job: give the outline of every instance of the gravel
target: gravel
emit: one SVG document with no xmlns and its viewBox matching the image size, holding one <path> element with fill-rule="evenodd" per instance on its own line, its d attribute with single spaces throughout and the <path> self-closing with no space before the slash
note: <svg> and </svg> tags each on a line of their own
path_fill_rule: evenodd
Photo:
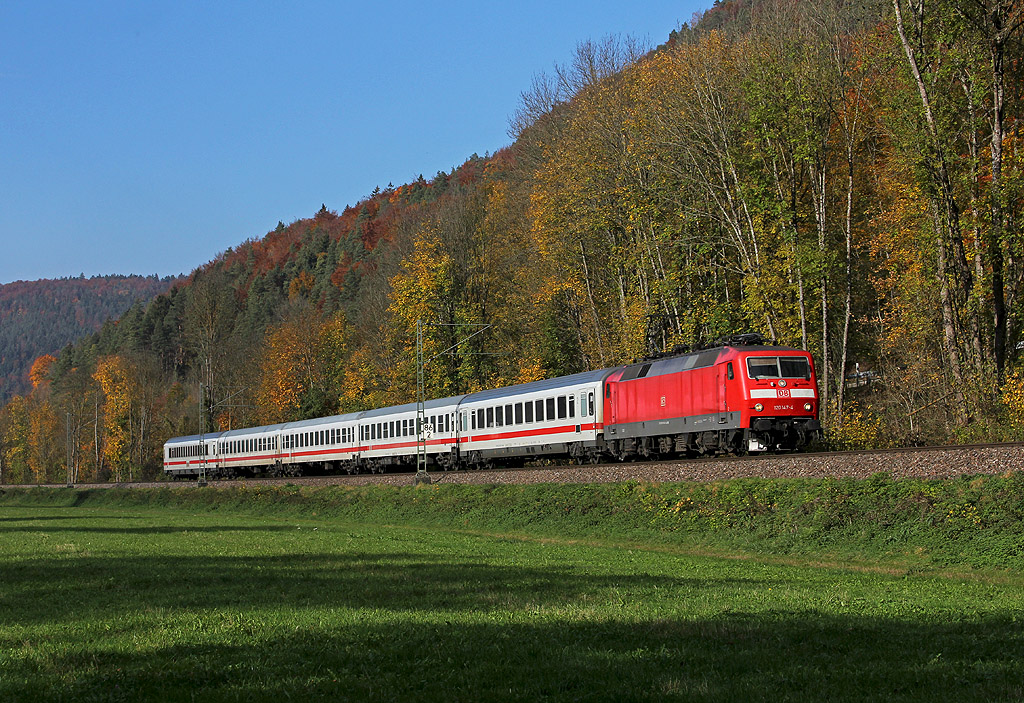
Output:
<svg viewBox="0 0 1024 703">
<path fill-rule="evenodd" d="M 961 475 L 990 474 L 1024 471 L 1024 444 L 1007 445 L 815 454 L 776 455 L 744 458 L 721 457 L 713 459 L 512 469 L 464 472 L 432 471 L 429 476 L 433 483 L 500 484 L 561 483 L 597 483 L 635 480 L 651 482 L 710 481 L 748 477 L 774 478 L 785 477 L 846 477 L 865 478 L 880 472 L 889 474 L 894 478 L 947 478 Z M 415 478 L 410 474 L 310 477 L 275 480 L 273 482 L 309 485 L 343 484 L 352 485 L 380 484 L 389 485 L 409 485 Z"/>
<path fill-rule="evenodd" d="M 785 455 L 630 463 L 452 472 L 432 471 L 429 475 L 431 483 L 497 484 L 570 483 L 598 483 L 636 480 L 656 483 L 692 481 L 701 482 L 750 477 L 770 478 L 793 477 L 819 478 L 832 477 L 865 478 L 877 473 L 888 473 L 894 478 L 948 478 L 962 475 L 999 474 L 1024 471 L 1024 443 L 1009 444 Z M 212 481 L 210 486 L 255 485 L 409 485 L 415 482 L 413 474 L 353 475 Z M 187 487 L 196 485 L 194 481 L 132 483 L 80 484 L 80 488 L 133 487 Z"/>
</svg>

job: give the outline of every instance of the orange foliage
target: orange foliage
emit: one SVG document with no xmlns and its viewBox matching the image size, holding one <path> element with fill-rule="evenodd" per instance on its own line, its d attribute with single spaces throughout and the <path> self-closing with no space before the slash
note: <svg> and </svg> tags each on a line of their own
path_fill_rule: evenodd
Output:
<svg viewBox="0 0 1024 703">
<path fill-rule="evenodd" d="M 38 388 L 42 383 L 46 381 L 52 364 L 56 361 L 55 357 L 49 354 L 45 354 L 35 359 L 29 372 L 29 377 L 33 388 Z"/>
</svg>

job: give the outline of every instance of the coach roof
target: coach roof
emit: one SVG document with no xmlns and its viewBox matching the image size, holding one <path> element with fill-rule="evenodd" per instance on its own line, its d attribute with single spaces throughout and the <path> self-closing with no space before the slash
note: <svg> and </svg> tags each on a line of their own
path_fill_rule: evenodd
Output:
<svg viewBox="0 0 1024 703">
<path fill-rule="evenodd" d="M 606 377 L 622 367 L 591 371 L 565 376 L 495 389 L 485 390 L 465 396 L 464 402 L 468 403 L 485 401 L 519 395 L 552 390 L 559 390 L 568 387 L 591 383 L 602 383 Z"/>
</svg>

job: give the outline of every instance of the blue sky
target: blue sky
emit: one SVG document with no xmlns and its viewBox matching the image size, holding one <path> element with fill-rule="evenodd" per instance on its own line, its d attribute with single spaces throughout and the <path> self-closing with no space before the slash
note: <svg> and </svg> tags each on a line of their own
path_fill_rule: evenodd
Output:
<svg viewBox="0 0 1024 703">
<path fill-rule="evenodd" d="M 0 282 L 99 274 L 174 274 L 188 272 L 227 248 L 326 207 L 339 211 L 389 182 L 397 185 L 455 167 L 474 153 L 492 153 L 509 143 L 508 119 L 535 74 L 567 61 L 579 41 L 626 34 L 657 44 L 712 1 L 590 2 L 527 1 L 512 3 L 185 2 L 5 0 L 0 11 Z"/>
</svg>

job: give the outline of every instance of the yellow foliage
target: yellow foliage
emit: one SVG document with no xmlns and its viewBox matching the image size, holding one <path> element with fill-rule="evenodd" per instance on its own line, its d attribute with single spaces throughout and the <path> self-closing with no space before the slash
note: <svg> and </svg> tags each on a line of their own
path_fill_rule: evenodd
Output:
<svg viewBox="0 0 1024 703">
<path fill-rule="evenodd" d="M 113 472 L 115 480 L 120 481 L 130 477 L 131 412 L 133 403 L 138 396 L 139 390 L 134 371 L 123 357 L 115 355 L 99 358 L 93 377 L 99 384 L 104 395 L 103 414 L 103 428 L 104 432 L 102 454 Z"/>
<path fill-rule="evenodd" d="M 1009 416 L 1010 425 L 1016 434 L 1024 433 L 1024 374 L 1020 371 L 1015 371 L 1008 375 L 1002 390 L 1000 400 L 1007 409 Z"/>
<path fill-rule="evenodd" d="M 870 408 L 863 410 L 855 403 L 850 403 L 845 407 L 841 422 L 829 428 L 827 434 L 829 444 L 836 450 L 848 450 L 880 448 L 884 443 L 881 438 L 882 434 L 882 420 L 870 413 Z"/>
<path fill-rule="evenodd" d="M 274 423 L 296 419 L 304 394 L 314 388 L 331 389 L 333 378 L 340 376 L 347 345 L 347 329 L 342 315 L 321 319 L 315 309 L 310 308 L 299 312 L 270 330 L 266 336 L 256 395 L 261 422 Z"/>
</svg>

